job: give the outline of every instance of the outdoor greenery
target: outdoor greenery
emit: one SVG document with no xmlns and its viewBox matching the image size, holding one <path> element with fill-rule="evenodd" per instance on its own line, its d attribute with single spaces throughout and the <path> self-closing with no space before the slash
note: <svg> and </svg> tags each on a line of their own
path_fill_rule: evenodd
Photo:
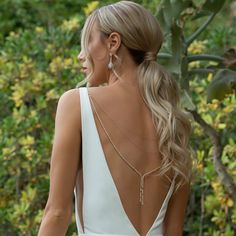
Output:
<svg viewBox="0 0 236 236">
<path fill-rule="evenodd" d="M 0 5 L 0 156 L 0 236 L 9 236 L 36 235 L 40 223 L 47 198 L 49 186 L 49 166 L 54 128 L 55 111 L 59 97 L 66 91 L 75 87 L 82 78 L 77 58 L 80 48 L 80 33 L 87 15 L 96 8 L 116 1 L 107 0 L 103 1 L 47 0 L 1 0 Z M 173 75 L 180 84 L 182 91 L 182 105 L 192 116 L 191 120 L 193 128 L 191 143 L 193 149 L 194 171 L 191 194 L 184 229 L 184 235 L 195 236 L 236 236 L 236 116 L 236 2 L 232 0 L 141 0 L 136 2 L 140 3 L 151 10 L 159 20 L 165 34 L 165 42 L 158 58 L 158 62 L 166 67 Z M 74 215 L 67 235 L 77 235 Z"/>
</svg>

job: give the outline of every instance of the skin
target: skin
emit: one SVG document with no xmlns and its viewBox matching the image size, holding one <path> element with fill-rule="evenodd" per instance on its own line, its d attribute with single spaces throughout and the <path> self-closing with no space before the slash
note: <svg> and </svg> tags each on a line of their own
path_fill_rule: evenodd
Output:
<svg viewBox="0 0 236 236">
<path fill-rule="evenodd" d="M 134 71 L 136 71 L 137 67 L 127 50 L 121 43 L 121 38 L 119 34 L 114 32 L 107 38 L 102 40 L 100 33 L 95 23 L 92 29 L 89 45 L 89 49 L 94 65 L 94 75 L 90 82 L 89 93 L 100 107 L 104 109 L 122 130 L 129 130 L 134 132 L 129 132 L 129 139 L 136 143 L 136 147 L 131 146 L 129 142 L 125 141 L 122 146 L 123 153 L 133 152 L 136 159 L 129 159 L 143 174 L 156 166 L 160 165 L 160 158 L 157 147 L 157 139 L 152 122 L 150 111 L 141 99 Z M 55 132 L 51 158 L 50 179 L 50 186 L 49 195 L 38 235 L 43 236 L 55 235 L 60 236 L 65 235 L 71 219 L 73 200 L 73 192 L 78 171 L 81 170 L 81 121 L 80 98 L 79 89 L 71 89 L 63 94 L 60 98 L 58 103 L 55 122 Z M 95 120 L 106 157 L 113 156 L 113 158 L 107 158 L 107 162 L 119 191 L 120 197 L 124 208 L 133 225 L 141 236 L 146 235 L 161 207 L 169 188 L 169 184 L 160 177 L 150 177 L 146 184 L 148 194 L 145 195 L 147 204 L 143 206 L 139 206 L 137 198 L 137 190 L 132 186 L 138 186 L 139 182 L 136 176 L 131 174 L 131 170 L 125 167 L 118 157 L 116 158 L 114 153 L 105 142 L 105 136 L 98 124 L 97 118 Z M 190 187 L 187 184 L 182 187 L 171 197 L 166 214 L 164 225 L 164 236 L 181 236 Z M 123 63 L 117 72 L 122 75 L 119 79 L 107 68 L 110 54 L 117 54 Z M 89 64 L 82 51 L 79 53 L 78 58 L 86 74 L 90 72 Z M 108 86 L 96 87 L 106 82 Z M 112 129 L 112 126 L 107 122 L 106 127 Z M 102 120 L 106 120 L 105 115 L 101 114 Z M 79 212 L 81 219 L 82 217 L 81 208 Z M 147 156 L 144 162 L 142 156 Z M 137 150 L 137 147 L 142 147 L 142 149 Z M 151 155 L 152 151 L 156 155 Z M 125 177 L 126 181 L 122 181 Z M 127 195 L 130 196 L 128 200 Z"/>
</svg>

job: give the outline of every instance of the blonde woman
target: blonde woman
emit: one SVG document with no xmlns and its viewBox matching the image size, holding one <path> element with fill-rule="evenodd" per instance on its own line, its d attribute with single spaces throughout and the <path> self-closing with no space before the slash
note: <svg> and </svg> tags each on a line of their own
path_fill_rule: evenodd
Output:
<svg viewBox="0 0 236 236">
<path fill-rule="evenodd" d="M 88 18 L 83 29 L 81 42 L 82 48 L 78 58 L 87 77 L 79 86 L 87 82 L 87 87 L 81 87 L 67 91 L 61 97 L 58 104 L 55 125 L 55 132 L 51 162 L 50 177 L 50 192 L 39 232 L 39 236 L 59 236 L 65 235 L 71 219 L 73 200 L 75 194 L 75 211 L 78 234 L 82 236 L 138 236 L 178 236 L 182 235 L 184 221 L 190 186 L 191 162 L 188 143 L 190 132 L 190 124 L 184 112 L 180 111 L 178 88 L 176 82 L 162 68 L 156 61 L 157 54 L 162 44 L 163 38 L 161 30 L 155 17 L 140 5 L 129 1 L 122 1 L 101 8 L 92 13 Z"/>
</svg>

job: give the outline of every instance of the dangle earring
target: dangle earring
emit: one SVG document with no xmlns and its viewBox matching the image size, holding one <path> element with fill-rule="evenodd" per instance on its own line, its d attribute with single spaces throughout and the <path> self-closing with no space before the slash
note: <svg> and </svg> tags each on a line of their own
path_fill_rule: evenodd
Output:
<svg viewBox="0 0 236 236">
<path fill-rule="evenodd" d="M 113 69 L 114 65 L 112 61 L 112 54 L 110 52 L 110 57 L 108 65 L 108 69 L 111 70 Z"/>
</svg>

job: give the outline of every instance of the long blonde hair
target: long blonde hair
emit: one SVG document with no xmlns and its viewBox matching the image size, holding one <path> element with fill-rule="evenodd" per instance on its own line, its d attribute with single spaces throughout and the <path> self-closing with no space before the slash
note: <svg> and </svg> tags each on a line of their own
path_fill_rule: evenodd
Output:
<svg viewBox="0 0 236 236">
<path fill-rule="evenodd" d="M 154 125 L 159 136 L 159 149 L 162 159 L 162 163 L 159 174 L 164 175 L 170 171 L 179 176 L 176 189 L 190 180 L 192 163 L 189 145 L 189 138 L 191 130 L 191 126 L 186 114 L 180 109 L 179 104 L 180 99 L 178 86 L 176 82 L 156 61 L 153 57 L 157 54 L 161 47 L 163 40 L 163 36 L 159 25 L 155 17 L 147 10 L 140 5 L 130 1 L 120 1 L 120 2 L 103 7 L 93 12 L 88 18 L 83 28 L 81 42 L 82 49 L 93 67 L 93 62 L 89 56 L 88 47 L 88 36 L 95 21 L 99 26 L 100 32 L 107 36 L 114 32 L 118 32 L 121 36 L 122 44 L 126 46 L 135 62 L 138 66 L 137 77 L 141 94 L 145 102 L 151 111 Z M 76 86 L 84 84 L 89 81 L 93 73 L 93 72 L 85 79 Z"/>
</svg>

